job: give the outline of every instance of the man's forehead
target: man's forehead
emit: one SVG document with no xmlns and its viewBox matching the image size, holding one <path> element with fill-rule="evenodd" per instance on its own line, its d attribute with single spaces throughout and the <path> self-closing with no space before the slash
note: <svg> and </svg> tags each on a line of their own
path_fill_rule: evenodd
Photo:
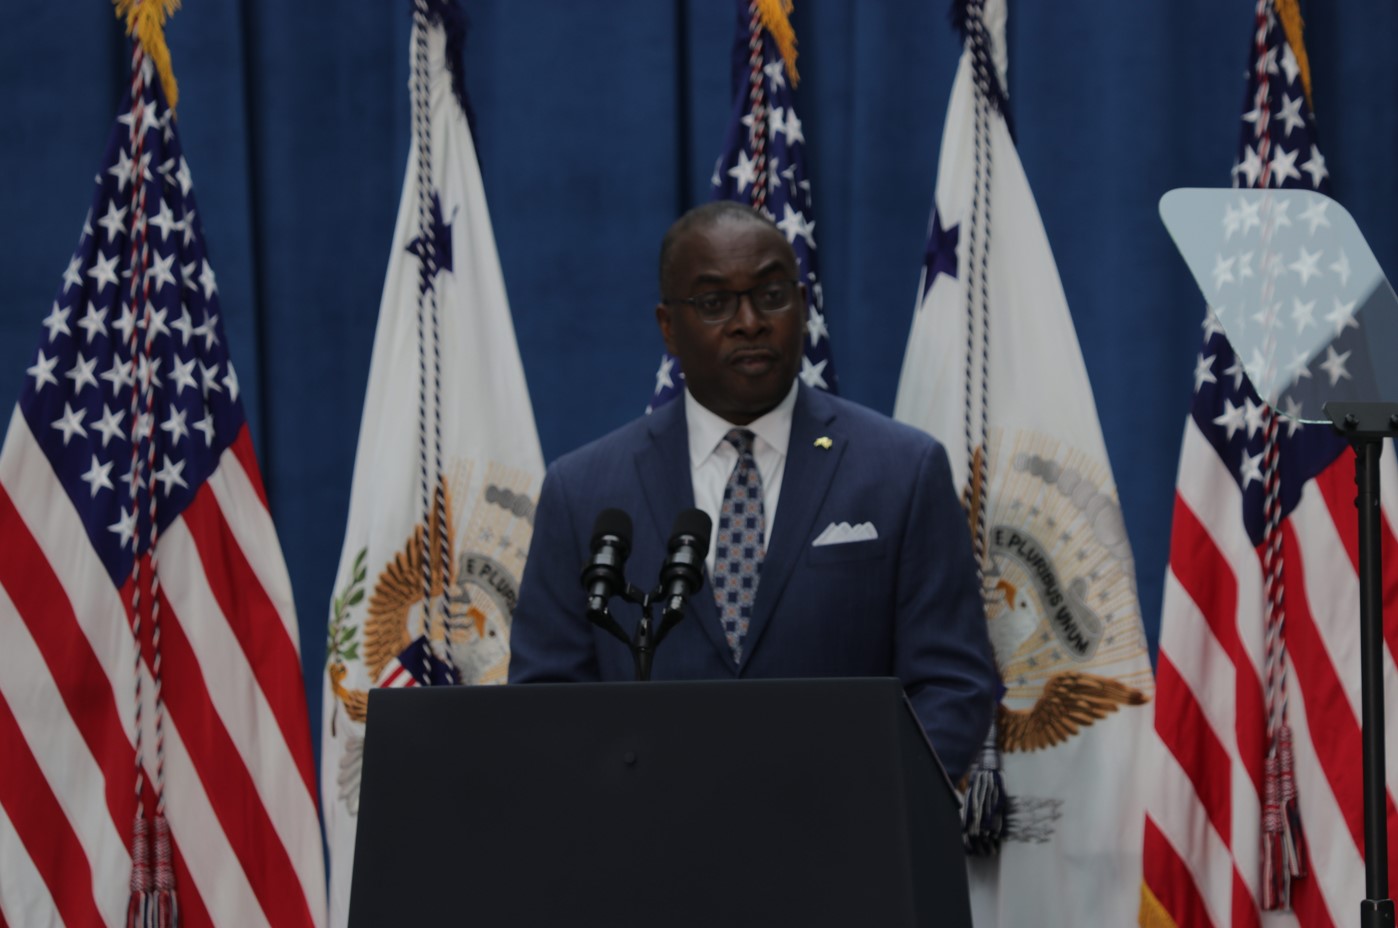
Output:
<svg viewBox="0 0 1398 928">
<path fill-rule="evenodd" d="M 741 216 L 721 216 L 683 230 L 675 243 L 673 257 L 682 261 L 703 261 L 749 254 L 765 263 L 769 256 L 780 260 L 793 259 L 785 237 L 779 230 L 767 223 Z"/>
<path fill-rule="evenodd" d="M 716 233 L 721 236 L 728 234 L 735 234 L 749 230 L 764 230 L 774 233 L 780 238 L 784 238 L 774 224 L 757 214 L 745 212 L 724 212 L 693 217 L 688 224 L 681 227 L 681 238 L 689 238 L 697 234 L 705 234 Z"/>
</svg>

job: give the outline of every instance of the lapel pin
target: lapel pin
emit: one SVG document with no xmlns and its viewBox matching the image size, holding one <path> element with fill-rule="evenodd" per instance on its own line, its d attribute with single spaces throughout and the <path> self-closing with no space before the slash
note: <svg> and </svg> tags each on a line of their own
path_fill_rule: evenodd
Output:
<svg viewBox="0 0 1398 928">
<path fill-rule="evenodd" d="M 833 445 L 832 439 L 827 436 L 822 436 L 814 440 L 814 446 L 828 451 Z"/>
</svg>

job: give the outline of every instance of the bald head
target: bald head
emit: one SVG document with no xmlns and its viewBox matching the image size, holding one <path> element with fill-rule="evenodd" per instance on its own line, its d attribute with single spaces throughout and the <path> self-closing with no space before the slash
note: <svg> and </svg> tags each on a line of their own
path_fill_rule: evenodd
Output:
<svg viewBox="0 0 1398 928">
<path fill-rule="evenodd" d="M 768 217 L 747 204 L 732 200 L 714 200 L 691 209 L 683 214 L 670 226 L 662 240 L 659 259 L 659 282 L 662 299 L 675 297 L 673 275 L 676 245 L 693 231 L 700 229 L 708 230 L 722 225 L 754 223 L 771 229 L 786 242 L 785 236 Z M 797 266 L 796 256 L 788 243 L 792 267 Z"/>
</svg>

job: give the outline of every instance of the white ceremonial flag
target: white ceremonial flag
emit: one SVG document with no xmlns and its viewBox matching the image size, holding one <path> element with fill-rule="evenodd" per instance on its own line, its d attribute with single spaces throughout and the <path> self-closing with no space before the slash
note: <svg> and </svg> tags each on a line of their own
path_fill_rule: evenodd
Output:
<svg viewBox="0 0 1398 928">
<path fill-rule="evenodd" d="M 418 15 L 414 27 L 414 134 L 383 294 L 357 451 L 347 528 L 330 610 L 321 767 L 322 799 L 330 857 L 331 926 L 346 924 L 357 819 L 367 691 L 374 686 L 501 683 L 506 681 L 510 619 L 530 542 L 543 462 L 470 130 L 455 88 L 442 25 Z M 415 38 L 426 28 L 428 41 L 419 53 Z"/>
<path fill-rule="evenodd" d="M 1154 686 L 1140 617 L 1132 556 L 1084 362 L 1054 261 L 1005 117 L 1004 0 L 967 0 L 958 12 L 966 43 L 948 105 L 922 286 L 899 385 L 894 417 L 922 428 L 944 441 L 971 517 L 980 562 L 989 632 L 1005 691 L 996 714 L 996 751 L 987 750 L 970 778 L 969 811 L 989 802 L 976 792 L 998 765 L 1009 804 L 998 836 L 981 830 L 978 842 L 999 852 L 969 860 L 976 926 L 1123 926 L 1135 923 L 1141 883 L 1143 749 L 1150 735 Z"/>
</svg>

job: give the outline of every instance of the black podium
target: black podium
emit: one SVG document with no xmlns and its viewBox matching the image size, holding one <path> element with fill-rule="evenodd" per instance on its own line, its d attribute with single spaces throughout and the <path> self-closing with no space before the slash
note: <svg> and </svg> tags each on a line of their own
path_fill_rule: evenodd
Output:
<svg viewBox="0 0 1398 928">
<path fill-rule="evenodd" d="M 584 684 L 374 690 L 370 693 L 349 928 L 406 924 L 493 926 L 726 926 L 970 926 L 970 911 L 957 799 L 896 679 Z"/>
</svg>

